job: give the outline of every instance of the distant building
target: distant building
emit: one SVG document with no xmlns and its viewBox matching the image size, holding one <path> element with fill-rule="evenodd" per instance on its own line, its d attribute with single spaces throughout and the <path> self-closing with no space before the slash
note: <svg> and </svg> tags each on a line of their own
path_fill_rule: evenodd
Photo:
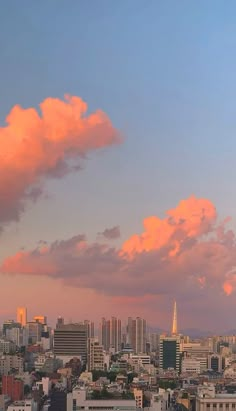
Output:
<svg viewBox="0 0 236 411">
<path fill-rule="evenodd" d="M 128 319 L 127 334 L 128 343 L 132 348 L 136 354 L 143 353 L 147 352 L 146 351 L 146 320 L 143 319 L 139 317 L 133 318 L 129 317 Z"/>
<path fill-rule="evenodd" d="M 178 373 L 180 370 L 180 344 L 179 337 L 170 337 L 160 336 L 159 360 L 159 365 L 160 369 L 164 370 L 173 369 L 177 371 Z"/>
<path fill-rule="evenodd" d="M 54 330 L 54 354 L 58 357 L 66 357 L 69 359 L 75 357 L 81 357 L 82 361 L 86 363 L 87 359 L 87 329 L 86 325 L 78 323 L 80 324 L 63 324 Z"/>
<path fill-rule="evenodd" d="M 115 352 L 117 352 L 121 350 L 121 320 L 117 319 L 116 317 L 112 317 L 111 320 L 107 320 L 103 317 L 99 327 L 99 338 L 100 344 L 105 348 L 103 349 L 107 351 L 112 350 Z"/>
<path fill-rule="evenodd" d="M 37 322 L 40 323 L 44 325 L 47 324 L 47 318 L 46 316 L 38 315 L 36 316 L 34 316 L 33 320 L 35 321 L 33 322 Z"/>
<path fill-rule="evenodd" d="M 25 326 L 27 322 L 27 311 L 26 307 L 18 307 L 17 310 L 17 322 L 21 324 L 21 326 Z"/>
<path fill-rule="evenodd" d="M 42 324 L 39 322 L 32 321 L 27 323 L 25 327 L 27 336 L 28 344 L 34 344 L 39 343 L 41 339 L 41 335 L 43 330 L 43 324 Z"/>
</svg>

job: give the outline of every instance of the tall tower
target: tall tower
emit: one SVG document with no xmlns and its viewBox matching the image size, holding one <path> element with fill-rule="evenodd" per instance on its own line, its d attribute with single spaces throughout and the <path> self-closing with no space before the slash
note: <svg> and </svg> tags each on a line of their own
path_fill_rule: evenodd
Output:
<svg viewBox="0 0 236 411">
<path fill-rule="evenodd" d="M 18 307 L 17 310 L 17 322 L 21 324 L 21 326 L 25 326 L 27 322 L 27 309 L 24 307 Z"/>
<path fill-rule="evenodd" d="M 177 335 L 177 309 L 176 300 L 174 303 L 173 317 L 172 330 L 172 335 Z"/>
</svg>

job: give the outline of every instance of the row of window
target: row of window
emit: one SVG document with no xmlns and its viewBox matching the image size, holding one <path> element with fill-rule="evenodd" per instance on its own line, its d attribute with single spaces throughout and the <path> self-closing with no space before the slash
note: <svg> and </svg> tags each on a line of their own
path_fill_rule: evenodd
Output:
<svg viewBox="0 0 236 411">
<path fill-rule="evenodd" d="M 229 408 L 231 406 L 233 409 L 234 407 L 235 409 L 236 405 L 235 403 L 230 404 L 228 403 L 225 404 L 219 403 L 219 408 L 223 408 L 223 404 L 225 407 L 225 408 Z M 217 408 L 217 404 L 216 403 L 210 404 L 211 403 L 207 403 L 207 408 L 210 408 L 212 404 L 212 406 L 213 408 Z"/>
</svg>

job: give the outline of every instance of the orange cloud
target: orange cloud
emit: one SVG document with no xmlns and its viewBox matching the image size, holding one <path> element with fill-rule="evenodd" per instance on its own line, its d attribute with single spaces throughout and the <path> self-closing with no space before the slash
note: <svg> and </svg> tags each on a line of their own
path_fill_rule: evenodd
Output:
<svg viewBox="0 0 236 411">
<path fill-rule="evenodd" d="M 232 292 L 233 291 L 233 287 L 231 283 L 230 285 L 230 283 L 226 281 L 223 285 L 223 289 L 225 293 L 225 294 L 229 296 Z"/>
<path fill-rule="evenodd" d="M 6 118 L 6 126 L 0 128 L 0 200 L 1 204 L 0 211 L 0 222 L 4 223 L 13 220 L 17 220 L 24 209 L 26 199 L 35 199 L 43 192 L 41 186 L 44 179 L 51 176 L 60 178 L 69 172 L 80 168 L 80 160 L 90 151 L 121 142 L 118 133 L 105 113 L 100 110 L 86 116 L 87 105 L 80 97 L 66 95 L 64 101 L 56 98 L 47 98 L 40 105 L 40 115 L 35 108 L 24 109 L 18 105 L 14 106 Z"/>
<path fill-rule="evenodd" d="M 153 250 L 158 250 L 163 247 L 167 246 L 170 250 L 170 256 L 174 256 L 179 252 L 183 239 L 191 239 L 202 235 L 208 233 L 211 226 L 216 221 L 216 211 L 214 206 L 209 200 L 203 199 L 197 199 L 194 195 L 186 200 L 182 200 L 175 209 L 172 209 L 166 212 L 167 217 L 163 219 L 154 216 L 144 219 L 143 223 L 145 231 L 140 235 L 132 235 L 123 245 L 122 252 L 129 256 L 133 256 L 137 253 L 146 252 Z"/>
</svg>

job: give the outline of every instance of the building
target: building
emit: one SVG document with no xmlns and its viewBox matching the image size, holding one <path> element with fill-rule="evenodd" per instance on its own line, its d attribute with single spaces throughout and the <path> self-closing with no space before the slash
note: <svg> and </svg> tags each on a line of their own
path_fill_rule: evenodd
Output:
<svg viewBox="0 0 236 411">
<path fill-rule="evenodd" d="M 27 335 L 26 330 L 25 328 L 17 327 L 13 327 L 11 328 L 7 328 L 5 331 L 6 339 L 11 341 L 15 343 L 17 347 L 19 347 L 27 345 Z"/>
<path fill-rule="evenodd" d="M 87 326 L 79 323 L 80 324 L 62 324 L 54 330 L 54 354 L 59 357 L 70 359 L 74 357 L 81 357 L 81 360 L 86 363 L 87 359 Z"/>
<path fill-rule="evenodd" d="M 112 351 L 117 352 L 121 350 L 121 320 L 117 319 L 116 317 L 112 317 L 111 320 L 107 320 L 103 317 L 99 327 L 99 340 L 100 344 L 104 347 L 105 351 L 114 350 Z"/>
<path fill-rule="evenodd" d="M 34 401 L 31 399 L 26 399 L 28 400 L 20 401 L 16 401 L 12 404 L 8 406 L 7 411 L 37 411 L 38 409 L 38 404 Z"/>
<path fill-rule="evenodd" d="M 190 358 L 183 358 L 182 363 L 181 369 L 182 373 L 196 374 L 200 374 L 201 370 L 201 364 L 199 360 Z"/>
<path fill-rule="evenodd" d="M 33 320 L 35 321 L 33 322 L 37 322 L 40 323 L 44 325 L 47 324 L 47 318 L 46 316 L 38 315 L 36 316 L 34 316 Z"/>
<path fill-rule="evenodd" d="M 222 372 L 224 368 L 224 359 L 221 355 L 217 354 L 212 354 L 208 355 L 208 369 L 212 370 L 216 372 Z"/>
<path fill-rule="evenodd" d="M 136 319 L 129 317 L 128 320 L 127 333 L 127 337 L 128 343 L 132 348 L 136 354 L 145 353 L 146 351 L 146 320 L 143 319 L 139 317 L 136 317 Z"/>
<path fill-rule="evenodd" d="M 93 338 L 89 338 L 88 343 L 88 371 L 97 370 L 104 370 L 104 353 L 103 346 L 99 344 L 97 340 Z"/>
<path fill-rule="evenodd" d="M 35 344 L 40 342 L 43 329 L 43 324 L 42 324 L 39 322 L 32 321 L 27 323 L 25 327 L 26 328 L 27 342 L 29 344 Z"/>
<path fill-rule="evenodd" d="M 5 320 L 3 324 L 2 330 L 3 332 L 3 336 L 6 336 L 6 331 L 10 329 L 17 328 L 21 328 L 21 324 L 16 322 L 15 320 Z"/>
<path fill-rule="evenodd" d="M 87 329 L 87 337 L 90 338 L 94 338 L 94 322 L 92 322 L 89 320 L 85 320 L 84 323 L 86 325 Z"/>
<path fill-rule="evenodd" d="M 27 311 L 26 307 L 18 307 L 17 310 L 17 322 L 21 324 L 21 326 L 25 326 L 27 322 Z"/>
<path fill-rule="evenodd" d="M 16 371 L 20 374 L 23 373 L 24 369 L 24 364 L 23 359 L 21 356 L 17 355 L 5 355 L 1 357 L 0 358 L 0 374 L 3 375 L 8 375 L 11 371 L 15 370 Z"/>
<path fill-rule="evenodd" d="M 236 394 L 225 394 L 227 393 L 216 394 L 214 384 L 206 384 L 198 387 L 196 399 L 196 411 L 212 411 L 216 410 L 225 411 L 231 411 L 235 410 L 236 406 Z"/>
<path fill-rule="evenodd" d="M 4 395 L 8 395 L 12 400 L 13 401 L 19 401 L 23 399 L 24 391 L 24 384 L 22 380 L 15 379 L 15 377 L 13 376 L 9 376 L 3 375 L 2 378 L 2 394 Z"/>
<path fill-rule="evenodd" d="M 10 341 L 4 338 L 0 339 L 0 353 L 5 354 L 12 354 L 16 352 L 16 344 L 12 341 Z"/>
<path fill-rule="evenodd" d="M 175 336 L 170 337 L 160 336 L 159 360 L 159 365 L 160 369 L 164 370 L 173 369 L 177 371 L 178 373 L 180 370 L 180 344 L 179 337 L 173 337 Z"/>
<path fill-rule="evenodd" d="M 120 398 L 108 399 L 91 399 L 88 394 L 86 390 L 84 389 L 75 388 L 71 393 L 67 394 L 67 411 L 70 411 L 82 409 L 85 411 L 90 410 L 96 411 L 103 410 L 110 410 L 135 411 L 137 410 L 136 406 L 136 402 L 135 398 L 131 399 L 123 399 L 122 396 Z"/>
</svg>

